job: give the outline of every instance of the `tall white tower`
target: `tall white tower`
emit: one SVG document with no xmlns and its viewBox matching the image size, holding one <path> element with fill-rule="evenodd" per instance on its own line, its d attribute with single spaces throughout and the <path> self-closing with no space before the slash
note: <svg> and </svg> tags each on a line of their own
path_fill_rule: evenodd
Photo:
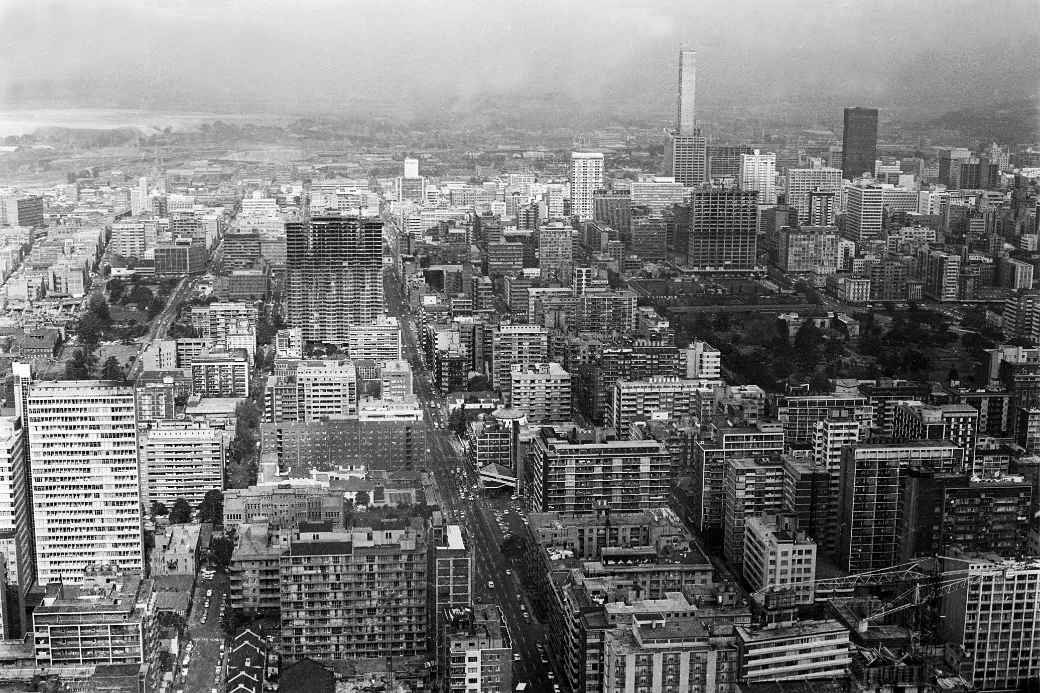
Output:
<svg viewBox="0 0 1040 693">
<path fill-rule="evenodd" d="M 680 135 L 693 135 L 696 128 L 695 95 L 696 71 L 696 52 L 692 50 L 680 50 L 679 91 L 677 121 L 677 130 Z"/>
<path fill-rule="evenodd" d="M 110 564 L 122 570 L 143 570 L 143 544 L 134 388 L 108 381 L 76 380 L 32 383 L 28 398 L 28 435 L 31 463 L 36 557 L 38 580 L 43 583 L 60 579 L 70 583 L 80 583 L 88 564 Z"/>
<path fill-rule="evenodd" d="M 753 154 L 742 154 L 740 169 L 740 188 L 745 191 L 758 191 L 758 204 L 773 205 L 777 200 L 775 185 L 776 169 L 776 153 L 762 153 L 756 149 Z"/>
<path fill-rule="evenodd" d="M 571 192 L 572 214 L 578 216 L 580 220 L 584 221 L 593 219 L 593 192 L 603 187 L 603 175 L 604 157 L 602 153 L 586 152 L 572 152 Z"/>
</svg>

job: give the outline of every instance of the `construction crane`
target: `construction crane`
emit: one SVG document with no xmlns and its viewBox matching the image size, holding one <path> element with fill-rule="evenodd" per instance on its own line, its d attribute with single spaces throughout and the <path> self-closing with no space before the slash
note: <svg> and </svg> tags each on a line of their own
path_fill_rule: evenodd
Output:
<svg viewBox="0 0 1040 693">
<path fill-rule="evenodd" d="M 849 590 L 861 587 L 907 585 L 906 589 L 883 601 L 861 617 L 860 628 L 864 631 L 869 623 L 906 610 L 927 605 L 946 595 L 987 578 L 1024 565 L 1035 566 L 1035 561 L 1007 561 L 954 570 L 943 570 L 946 560 L 964 562 L 964 558 L 951 558 L 940 556 L 928 556 L 881 569 L 837 577 L 768 586 L 752 593 L 752 598 L 768 610 L 793 606 L 800 590 L 811 587 L 816 591 Z M 841 596 L 828 599 L 835 604 L 847 604 L 857 598 L 850 596 Z"/>
</svg>

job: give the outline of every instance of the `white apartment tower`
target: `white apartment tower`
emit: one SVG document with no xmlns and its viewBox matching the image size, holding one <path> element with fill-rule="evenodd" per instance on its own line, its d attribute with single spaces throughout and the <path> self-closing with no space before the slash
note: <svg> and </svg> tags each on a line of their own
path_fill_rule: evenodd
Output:
<svg viewBox="0 0 1040 693">
<path fill-rule="evenodd" d="M 811 222 L 810 209 L 810 192 L 832 193 L 836 196 L 840 194 L 842 175 L 841 169 L 826 167 L 803 169 L 788 169 L 786 173 L 785 198 L 787 204 L 797 208 L 799 225 L 807 225 Z"/>
<path fill-rule="evenodd" d="M 34 382 L 30 387 L 27 405 L 37 572 L 41 584 L 59 579 L 71 583 L 81 583 L 86 567 L 92 564 L 110 564 L 121 570 L 144 570 L 143 547 L 134 391 L 132 386 L 96 380 Z"/>
<path fill-rule="evenodd" d="M 588 152 L 572 152 L 571 191 L 571 211 L 573 216 L 577 216 L 582 221 L 587 221 L 593 219 L 593 192 L 603 187 L 603 174 L 604 158 L 602 153 Z"/>
<path fill-rule="evenodd" d="M 762 153 L 756 149 L 752 154 L 742 154 L 740 166 L 740 187 L 743 191 L 758 191 L 758 204 L 763 205 L 772 205 L 776 203 L 777 199 L 775 184 L 776 170 L 776 153 Z"/>
</svg>

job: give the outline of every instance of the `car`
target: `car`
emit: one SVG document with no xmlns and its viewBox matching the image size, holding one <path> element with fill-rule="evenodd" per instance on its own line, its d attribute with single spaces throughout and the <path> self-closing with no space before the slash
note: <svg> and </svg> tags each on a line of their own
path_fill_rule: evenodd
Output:
<svg viewBox="0 0 1040 693">
<path fill-rule="evenodd" d="M 555 680 L 555 673 L 551 670 L 550 669 L 547 673 L 547 678 L 551 681 Z M 548 660 L 547 659 L 543 657 L 542 659 L 542 663 L 544 664 L 548 664 Z"/>
<path fill-rule="evenodd" d="M 507 569 L 505 572 L 505 573 L 507 576 L 511 576 L 512 574 L 512 573 L 511 569 Z"/>
<path fill-rule="evenodd" d="M 492 589 L 491 590 L 495 589 L 495 585 L 493 581 L 489 580 L 487 584 L 488 589 Z"/>
<path fill-rule="evenodd" d="M 212 589 L 208 589 L 206 593 L 206 595 L 207 599 L 211 597 L 212 597 L 213 590 Z"/>
<path fill-rule="evenodd" d="M 553 689 L 554 693 L 561 693 L 561 688 L 559 684 L 558 683 L 554 683 L 553 685 Z"/>
</svg>

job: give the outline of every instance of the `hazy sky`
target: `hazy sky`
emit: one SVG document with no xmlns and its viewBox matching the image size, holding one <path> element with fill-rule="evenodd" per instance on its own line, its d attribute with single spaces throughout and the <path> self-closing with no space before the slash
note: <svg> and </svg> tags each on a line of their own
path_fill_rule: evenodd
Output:
<svg viewBox="0 0 1040 693">
<path fill-rule="evenodd" d="M 0 107 L 75 105 L 197 110 L 277 110 L 297 113 L 348 110 L 365 102 L 387 112 L 409 113 L 431 104 L 463 104 L 505 96 L 547 101 L 569 96 L 590 112 L 639 111 L 660 115 L 673 110 L 677 53 L 681 45 L 698 50 L 698 103 L 706 114 L 728 108 L 764 109 L 784 101 L 805 105 L 820 101 L 912 109 L 957 107 L 998 99 L 1036 97 L 1040 83 L 1040 0 L 749 0 L 653 2 L 639 8 L 608 0 L 521 0 L 454 0 L 399 2 L 388 0 L 206 0 L 96 1 L 0 0 Z"/>
</svg>

